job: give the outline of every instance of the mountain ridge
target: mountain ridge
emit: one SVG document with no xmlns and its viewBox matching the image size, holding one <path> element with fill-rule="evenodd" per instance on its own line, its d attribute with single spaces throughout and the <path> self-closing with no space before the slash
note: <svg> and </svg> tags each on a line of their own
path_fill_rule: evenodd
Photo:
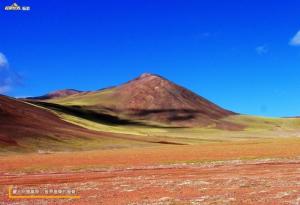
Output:
<svg viewBox="0 0 300 205">
<path fill-rule="evenodd" d="M 80 91 L 75 89 L 61 89 L 63 90 L 59 90 L 53 91 L 43 95 L 35 97 L 29 97 L 25 99 L 40 100 L 47 100 L 60 97 L 65 97 L 70 95 L 79 94 L 77 93 L 81 93 L 84 91 Z"/>
</svg>

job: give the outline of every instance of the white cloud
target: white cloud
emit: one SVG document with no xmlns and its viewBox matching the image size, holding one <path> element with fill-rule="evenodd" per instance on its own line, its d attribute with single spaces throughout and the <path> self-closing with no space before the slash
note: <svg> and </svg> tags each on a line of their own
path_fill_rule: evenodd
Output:
<svg viewBox="0 0 300 205">
<path fill-rule="evenodd" d="M 257 54 L 262 55 L 268 53 L 269 50 L 268 49 L 266 45 L 262 45 L 262 46 L 255 47 L 257 48 L 255 49 L 257 53 Z"/>
<path fill-rule="evenodd" d="M 20 85 L 21 81 L 21 76 L 11 68 L 10 67 L 7 59 L 4 54 L 0 52 L 0 94 L 5 94 L 11 90 L 14 86 Z"/>
<path fill-rule="evenodd" d="M 3 68 L 4 68 L 8 67 L 8 63 L 7 59 L 4 54 L 0 52 L 0 69 Z"/>
<path fill-rule="evenodd" d="M 295 35 L 290 41 L 290 45 L 295 46 L 300 46 L 300 31 L 298 31 Z"/>
</svg>

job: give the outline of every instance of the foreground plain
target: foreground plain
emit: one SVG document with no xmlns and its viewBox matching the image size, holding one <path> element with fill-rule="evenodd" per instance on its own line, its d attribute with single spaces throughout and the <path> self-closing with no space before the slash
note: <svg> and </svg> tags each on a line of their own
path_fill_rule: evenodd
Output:
<svg viewBox="0 0 300 205">
<path fill-rule="evenodd" d="M 76 152 L 65 152 L 40 154 L 36 153 L 26 154 L 12 154 L 0 157 L 1 169 L 0 188 L 1 192 L 0 199 L 0 204 L 145 204 L 299 204 L 300 184 L 300 161 L 298 157 L 300 153 L 300 140 L 296 138 L 285 138 L 287 139 L 267 140 L 256 139 L 240 142 L 207 143 L 194 145 L 163 145 L 150 147 Z M 46 187 L 55 188 L 70 187 L 76 189 L 81 199 L 8 199 L 7 189 L 9 185 L 21 187 Z"/>
</svg>

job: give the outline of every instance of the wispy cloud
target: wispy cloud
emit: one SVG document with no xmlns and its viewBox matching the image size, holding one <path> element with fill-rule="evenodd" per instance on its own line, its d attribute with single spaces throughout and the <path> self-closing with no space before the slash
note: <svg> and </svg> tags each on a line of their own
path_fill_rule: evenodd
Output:
<svg viewBox="0 0 300 205">
<path fill-rule="evenodd" d="M 267 53 L 268 53 L 269 50 L 267 46 L 266 45 L 262 45 L 255 48 L 255 49 L 258 55 L 263 55 Z"/>
<path fill-rule="evenodd" d="M 290 41 L 290 43 L 289 44 L 293 46 L 300 46 L 300 31 L 298 31 Z"/>
<path fill-rule="evenodd" d="M 7 59 L 4 54 L 0 52 L 0 69 L 3 69 L 8 67 L 8 63 Z"/>
<path fill-rule="evenodd" d="M 20 84 L 21 78 L 19 74 L 10 68 L 8 61 L 6 57 L 3 53 L 0 52 L 0 94 L 4 94 L 8 92 L 12 89 L 13 86 Z"/>
</svg>

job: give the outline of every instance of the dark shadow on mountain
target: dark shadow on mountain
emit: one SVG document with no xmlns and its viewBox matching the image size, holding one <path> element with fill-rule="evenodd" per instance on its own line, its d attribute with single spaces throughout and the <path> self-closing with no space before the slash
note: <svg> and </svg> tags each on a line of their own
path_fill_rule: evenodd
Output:
<svg viewBox="0 0 300 205">
<path fill-rule="evenodd" d="M 116 116 L 111 115 L 104 113 L 97 112 L 92 110 L 85 109 L 84 107 L 78 106 L 65 106 L 57 104 L 45 102 L 35 101 L 27 101 L 27 102 L 47 108 L 53 110 L 60 112 L 78 117 L 89 120 L 99 123 L 109 125 L 127 125 L 144 126 L 162 128 L 180 128 L 182 127 L 167 126 L 163 126 L 148 124 L 128 119 L 122 119 Z"/>
<path fill-rule="evenodd" d="M 132 112 L 136 113 L 136 115 L 142 116 L 146 116 L 151 114 L 166 113 L 175 113 L 173 112 L 180 113 L 197 113 L 201 112 L 199 110 L 183 109 L 131 109 Z"/>
<path fill-rule="evenodd" d="M 157 114 L 159 114 L 171 116 L 171 117 L 167 118 L 171 121 L 174 120 L 174 121 L 178 121 L 183 120 L 181 121 L 188 120 L 195 118 L 199 115 L 208 115 L 208 112 L 204 110 L 184 109 L 142 109 L 144 110 L 138 109 L 131 109 L 130 111 L 132 116 L 142 117 L 146 117 L 150 115 Z M 222 118 L 222 115 L 217 113 L 213 114 L 210 113 L 209 115 L 211 118 L 218 119 Z"/>
<path fill-rule="evenodd" d="M 184 116 L 172 116 L 168 118 L 170 121 L 182 121 L 194 119 L 196 117 L 193 115 L 188 115 Z"/>
</svg>

